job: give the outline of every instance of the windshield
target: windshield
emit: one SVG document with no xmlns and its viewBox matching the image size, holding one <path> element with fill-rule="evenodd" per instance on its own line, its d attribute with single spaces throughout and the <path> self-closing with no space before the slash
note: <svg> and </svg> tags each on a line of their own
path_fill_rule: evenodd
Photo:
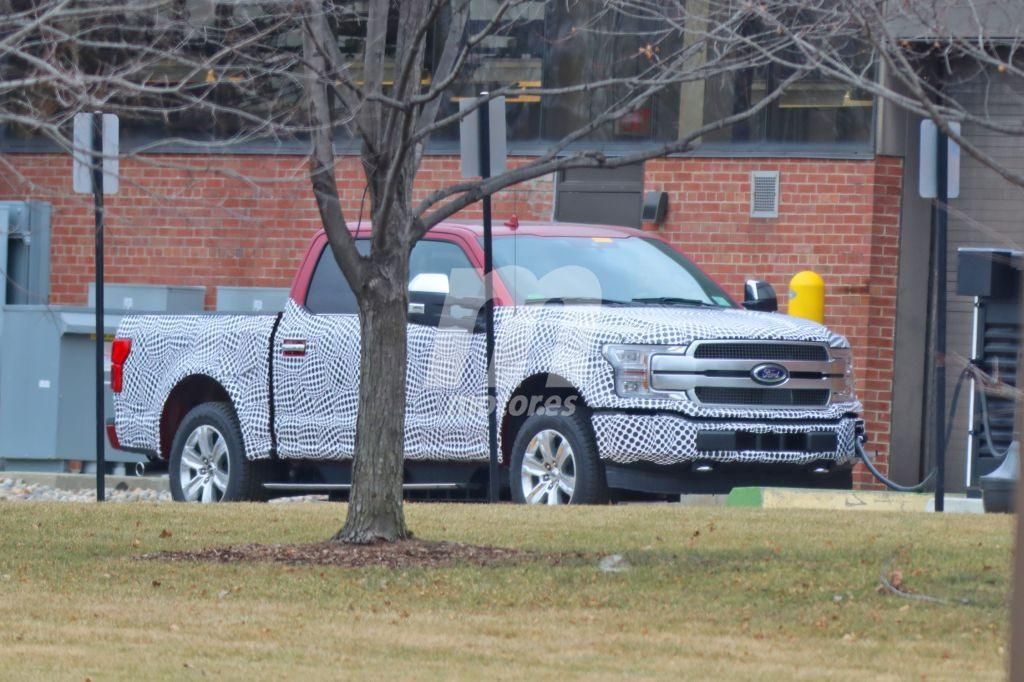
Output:
<svg viewBox="0 0 1024 682">
<path fill-rule="evenodd" d="M 668 305 L 734 307 L 724 291 L 694 265 L 672 248 L 659 240 L 637 237 L 548 237 L 519 235 L 496 237 L 493 244 L 494 267 L 518 304 L 543 303 L 589 303 L 609 305 Z"/>
</svg>

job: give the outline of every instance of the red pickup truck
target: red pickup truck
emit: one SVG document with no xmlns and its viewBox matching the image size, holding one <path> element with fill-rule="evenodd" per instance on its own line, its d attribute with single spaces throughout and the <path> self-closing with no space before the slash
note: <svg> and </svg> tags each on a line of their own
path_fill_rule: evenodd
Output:
<svg viewBox="0 0 1024 682">
<path fill-rule="evenodd" d="M 494 235 L 496 359 L 500 454 L 511 499 L 529 504 L 598 503 L 621 490 L 660 495 L 726 491 L 735 485 L 771 483 L 848 487 L 860 421 L 848 341 L 820 325 L 779 314 L 771 287 L 751 280 L 742 306 L 664 239 L 634 229 L 555 223 L 497 227 Z M 344 491 L 349 487 L 359 388 L 359 326 L 354 298 L 321 233 L 315 236 L 294 280 L 287 308 L 277 315 L 145 315 L 124 317 L 112 349 L 115 417 L 108 431 L 118 447 L 167 461 L 174 499 L 209 503 L 312 491 Z M 484 341 L 480 323 L 482 254 L 480 225 L 451 223 L 436 227 L 414 247 L 411 257 L 405 445 L 406 486 L 471 494 L 486 482 L 487 445 Z"/>
</svg>

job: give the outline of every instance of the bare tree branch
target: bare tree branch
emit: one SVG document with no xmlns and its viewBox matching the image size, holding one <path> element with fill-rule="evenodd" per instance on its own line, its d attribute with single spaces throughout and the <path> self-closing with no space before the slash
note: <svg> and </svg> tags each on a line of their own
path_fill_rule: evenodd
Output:
<svg viewBox="0 0 1024 682">
<path fill-rule="evenodd" d="M 310 157 L 310 179 L 322 222 L 334 255 L 346 278 L 355 290 L 364 279 L 366 267 L 357 249 L 342 212 L 337 186 L 331 119 L 327 97 L 327 90 L 319 76 L 326 71 L 324 52 L 317 46 L 324 34 L 325 18 L 319 7 L 319 0 L 308 0 L 310 6 L 306 16 L 307 30 L 303 32 L 303 52 L 308 64 L 306 90 L 308 96 L 311 128 L 312 153 Z"/>
<path fill-rule="evenodd" d="M 479 180 L 453 185 L 433 193 L 419 203 L 417 210 L 423 232 L 486 196 L 512 185 L 567 168 L 592 167 L 616 168 L 675 153 L 687 151 L 694 141 L 707 134 L 746 119 L 764 109 L 784 94 L 787 87 L 798 80 L 802 74 L 793 74 L 773 92 L 748 109 L 706 125 L 674 141 L 658 145 L 642 151 L 610 157 L 598 152 L 586 151 L 577 152 L 564 157 L 557 157 L 550 152 L 523 166 L 486 180 Z M 426 213 L 432 206 L 455 194 L 460 196 L 430 213 Z"/>
</svg>

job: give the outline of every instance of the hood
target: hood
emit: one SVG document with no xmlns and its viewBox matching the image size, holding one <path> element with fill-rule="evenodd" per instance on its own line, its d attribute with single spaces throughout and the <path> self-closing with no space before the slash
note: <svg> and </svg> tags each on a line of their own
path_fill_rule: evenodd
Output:
<svg viewBox="0 0 1024 682">
<path fill-rule="evenodd" d="M 825 343 L 832 347 L 850 347 L 845 338 L 814 322 L 777 313 L 754 312 L 741 309 L 720 309 L 678 306 L 604 306 L 590 305 L 560 306 L 548 305 L 498 309 L 501 319 L 511 316 L 519 324 L 526 323 L 567 325 L 611 343 L 685 345 L 697 340 L 721 340 L 736 339 L 804 341 Z"/>
</svg>

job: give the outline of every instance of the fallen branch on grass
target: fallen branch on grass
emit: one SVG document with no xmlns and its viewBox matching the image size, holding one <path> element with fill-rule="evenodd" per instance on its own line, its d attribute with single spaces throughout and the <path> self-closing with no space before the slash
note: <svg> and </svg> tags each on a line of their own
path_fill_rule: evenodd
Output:
<svg viewBox="0 0 1024 682">
<path fill-rule="evenodd" d="M 911 592 L 905 588 L 902 582 L 902 572 L 898 570 L 892 570 L 892 566 L 895 560 L 895 556 L 888 563 L 880 575 L 881 584 L 879 591 L 884 591 L 903 598 L 943 605 L 969 604 L 969 600 L 965 599 L 952 600 Z"/>
</svg>

